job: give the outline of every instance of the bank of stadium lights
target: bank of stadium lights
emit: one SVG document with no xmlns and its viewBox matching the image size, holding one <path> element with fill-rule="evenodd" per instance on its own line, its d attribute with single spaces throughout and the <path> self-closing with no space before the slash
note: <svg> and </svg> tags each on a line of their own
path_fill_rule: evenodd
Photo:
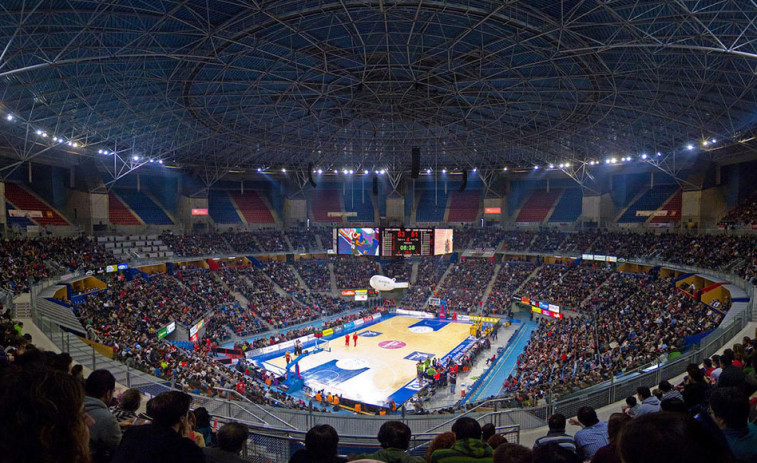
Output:
<svg viewBox="0 0 757 463">
<path fill-rule="evenodd" d="M 287 170 L 286 172 L 286 168 L 282 168 L 281 171 L 282 173 L 286 174 Z"/>
<path fill-rule="evenodd" d="M 443 170 L 442 168 L 442 173 L 445 174 L 447 173 L 447 169 L 445 167 Z"/>
<path fill-rule="evenodd" d="M 692 151 L 694 149 L 694 145 L 693 144 L 689 144 L 686 146 L 687 150 Z"/>
<path fill-rule="evenodd" d="M 432 170 L 429 168 L 426 169 L 426 174 L 431 174 Z"/>
<path fill-rule="evenodd" d="M 47 131 L 40 129 L 35 129 L 30 127 L 36 135 L 44 139 L 50 139 L 53 143 L 64 144 L 69 147 L 76 149 L 85 146 L 76 141 L 67 140 L 63 137 L 60 137 L 56 135 L 50 136 Z M 97 153 L 101 155 L 105 155 L 107 156 L 116 154 L 115 152 L 101 149 Z M 9 113 L 4 117 L 7 121 L 11 122 L 16 120 L 16 118 L 13 114 Z M 163 165 L 165 161 L 153 159 L 149 162 Z M 132 158 L 133 161 L 138 161 L 141 159 L 139 155 L 134 155 Z"/>
<path fill-rule="evenodd" d="M 475 166 L 472 171 L 474 173 L 478 172 L 477 171 L 477 169 Z"/>
</svg>

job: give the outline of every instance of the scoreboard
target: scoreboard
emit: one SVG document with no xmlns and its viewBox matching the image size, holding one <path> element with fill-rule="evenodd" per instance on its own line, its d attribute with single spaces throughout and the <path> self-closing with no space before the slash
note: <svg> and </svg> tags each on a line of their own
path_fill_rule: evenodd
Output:
<svg viewBox="0 0 757 463">
<path fill-rule="evenodd" d="M 440 228 L 386 228 L 334 228 L 333 233 L 333 252 L 342 255 L 394 257 L 430 256 L 448 254 L 453 251 L 453 230 Z"/>
<path fill-rule="evenodd" d="M 381 255 L 385 257 L 412 256 L 433 256 L 433 236 L 434 230 L 430 228 L 383 228 L 381 238 Z"/>
</svg>

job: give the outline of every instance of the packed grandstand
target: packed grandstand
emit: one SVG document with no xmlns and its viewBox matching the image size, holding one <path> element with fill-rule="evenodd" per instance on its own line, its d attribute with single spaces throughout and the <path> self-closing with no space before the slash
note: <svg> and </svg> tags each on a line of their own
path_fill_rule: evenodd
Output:
<svg viewBox="0 0 757 463">
<path fill-rule="evenodd" d="M 426 303 L 432 294 L 447 301 L 449 309 L 462 313 L 507 314 L 516 294 L 556 303 L 576 316 L 543 321 L 518 359 L 518 368 L 503 386 L 503 393 L 544 398 L 547 390 L 555 394 L 582 388 L 649 363 L 663 355 L 684 349 L 686 337 L 712 331 L 727 313 L 730 301 L 710 301 L 706 304 L 697 299 L 700 288 L 677 288 L 671 278 L 649 273 L 625 273 L 606 263 L 584 262 L 578 257 L 557 264 L 525 259 L 533 253 L 615 254 L 642 261 L 660 260 L 703 268 L 726 269 L 753 281 L 757 256 L 757 241 L 754 236 L 591 232 L 572 233 L 465 229 L 473 244 L 499 249 L 516 239 L 523 243 L 519 248 L 506 250 L 525 254 L 500 254 L 492 258 L 463 258 L 455 262 L 448 258 L 422 258 L 382 262 L 366 258 L 356 259 L 332 256 L 321 259 L 226 266 L 212 270 L 205 268 L 178 268 L 173 274 L 140 272 L 128 280 L 116 273 L 107 274 L 105 288 L 88 292 L 71 307 L 93 339 L 112 348 L 118 359 L 159 378 L 169 378 L 186 391 L 215 394 L 214 388 L 245 383 L 245 395 L 252 400 L 267 403 L 262 377 L 213 366 L 213 348 L 230 341 L 243 350 L 287 341 L 315 331 L 313 326 L 301 326 L 305 321 L 346 314 L 328 321 L 333 326 L 351 318 L 362 306 L 332 293 L 329 280 L 334 280 L 338 289 L 367 287 L 370 275 L 383 274 L 407 279 L 417 265 L 417 277 L 403 299 L 386 301 L 384 306 L 418 310 L 438 310 Z M 4 285 L 16 293 L 27 291 L 29 284 L 62 271 L 91 271 L 117 259 L 92 238 L 10 239 L 3 248 Z M 229 253 L 245 253 L 234 245 L 252 237 L 260 243 L 284 233 L 225 233 L 181 236 L 164 234 L 160 237 L 178 255 L 186 257 L 211 255 L 220 246 Z M 204 336 L 188 351 L 155 336 L 158 329 L 174 321 L 187 327 L 204 317 L 208 320 Z M 482 234 L 496 241 L 484 241 Z M 198 374 L 210 370 L 214 375 Z"/>
<path fill-rule="evenodd" d="M 390 463 L 757 463 L 757 48 L 757 2 L 737 1 L 362 1 L 77 0 L 72 2 L 3 0 L 0 9 L 0 463 L 241 463 L 344 463 L 357 460 Z"/>
</svg>

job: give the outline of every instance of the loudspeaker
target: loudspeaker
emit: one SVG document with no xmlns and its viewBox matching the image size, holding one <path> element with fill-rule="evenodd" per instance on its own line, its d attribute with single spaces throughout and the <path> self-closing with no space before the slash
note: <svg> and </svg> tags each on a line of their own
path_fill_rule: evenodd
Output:
<svg viewBox="0 0 757 463">
<path fill-rule="evenodd" d="M 312 163 L 309 163 L 308 166 L 308 180 L 314 189 L 315 187 L 316 189 L 317 185 L 314 181 L 312 177 L 313 167 Z"/>
<path fill-rule="evenodd" d="M 374 174 L 372 181 L 372 186 L 373 196 L 378 195 L 378 179 Z"/>
<path fill-rule="evenodd" d="M 411 178 L 416 180 L 419 176 L 420 170 L 420 149 L 417 147 L 412 147 L 411 170 Z"/>
<path fill-rule="evenodd" d="M 466 189 L 467 185 L 467 170 L 463 170 L 462 173 L 462 182 L 459 191 L 462 192 Z"/>
</svg>

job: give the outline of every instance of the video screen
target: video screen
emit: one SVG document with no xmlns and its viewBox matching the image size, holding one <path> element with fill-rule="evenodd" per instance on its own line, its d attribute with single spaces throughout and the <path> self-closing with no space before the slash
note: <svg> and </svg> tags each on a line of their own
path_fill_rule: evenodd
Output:
<svg viewBox="0 0 757 463">
<path fill-rule="evenodd" d="M 339 228 L 337 239 L 337 253 L 343 255 L 366 256 L 379 256 L 380 248 L 380 236 L 378 228 Z"/>
<path fill-rule="evenodd" d="M 440 229 L 438 228 L 434 230 L 434 255 L 440 255 L 449 254 L 453 252 L 453 229 Z"/>
</svg>

